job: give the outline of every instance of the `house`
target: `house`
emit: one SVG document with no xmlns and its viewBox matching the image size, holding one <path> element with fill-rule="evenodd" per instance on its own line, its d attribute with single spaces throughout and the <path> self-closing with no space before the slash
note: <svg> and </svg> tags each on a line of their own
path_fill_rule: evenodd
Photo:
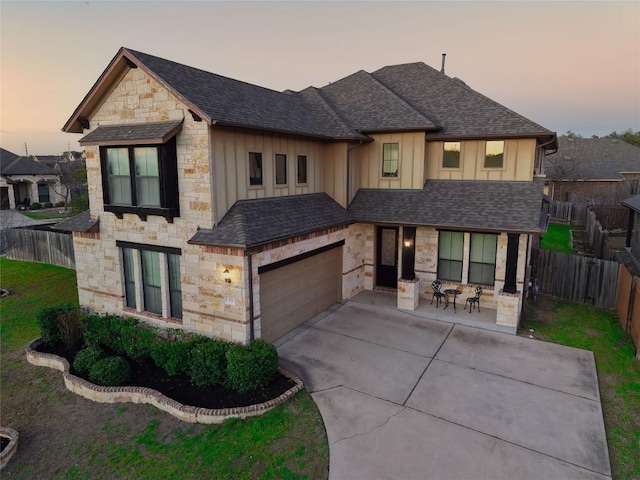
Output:
<svg viewBox="0 0 640 480">
<path fill-rule="evenodd" d="M 558 141 L 558 151 L 546 157 L 545 168 L 547 193 L 552 200 L 564 202 L 571 202 L 577 205 L 614 205 L 631 195 L 639 192 L 638 183 L 640 176 L 640 148 L 618 139 L 600 138 L 583 138 L 571 136 L 559 136 Z"/>
<path fill-rule="evenodd" d="M 30 157 L 20 156 L 4 149 L 0 149 L 1 156 L 0 163 L 0 209 L 28 208 L 32 203 L 56 203 L 64 200 L 64 186 L 60 184 L 58 172 L 53 168 L 37 161 Z"/>
<path fill-rule="evenodd" d="M 540 215 L 544 179 L 540 175 L 545 152 L 556 147 L 556 134 L 523 117 L 423 63 L 388 66 L 371 73 L 360 71 L 321 88 L 278 92 L 122 47 L 64 125 L 65 132 L 83 133 L 89 183 L 90 211 L 57 226 L 73 231 L 80 303 L 97 311 L 127 315 L 160 325 L 172 325 L 243 343 L 259 337 L 271 342 L 324 309 L 366 290 L 380 288 L 429 300 L 435 278 L 470 295 L 478 285 L 484 287 L 483 307 L 495 310 L 495 324 L 515 333 L 524 298 L 531 239 L 543 230 Z"/>
</svg>

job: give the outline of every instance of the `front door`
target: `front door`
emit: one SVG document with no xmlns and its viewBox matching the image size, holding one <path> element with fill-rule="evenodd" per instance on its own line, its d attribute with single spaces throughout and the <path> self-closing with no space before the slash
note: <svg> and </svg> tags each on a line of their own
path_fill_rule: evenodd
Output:
<svg viewBox="0 0 640 480">
<path fill-rule="evenodd" d="M 398 270 L 398 228 L 390 227 L 377 227 L 376 285 L 391 288 L 397 288 Z"/>
</svg>

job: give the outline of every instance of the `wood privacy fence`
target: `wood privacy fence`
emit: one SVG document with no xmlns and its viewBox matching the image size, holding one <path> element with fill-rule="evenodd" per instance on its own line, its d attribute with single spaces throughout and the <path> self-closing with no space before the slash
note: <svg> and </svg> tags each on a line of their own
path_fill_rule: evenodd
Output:
<svg viewBox="0 0 640 480">
<path fill-rule="evenodd" d="M 589 243 L 593 248 L 594 256 L 600 259 L 611 260 L 615 260 L 615 250 L 609 248 L 609 243 L 607 240 L 607 235 L 598 219 L 595 211 L 589 210 L 587 214 L 585 228 L 587 232 Z"/>
<path fill-rule="evenodd" d="M 4 236 L 7 258 L 18 260 L 45 263 L 75 269 L 75 260 L 72 235 L 70 233 L 52 230 L 48 224 L 35 226 L 13 228 L 4 230 Z"/>
<path fill-rule="evenodd" d="M 620 267 L 618 262 L 556 252 L 545 250 L 533 250 L 532 255 L 532 277 L 537 279 L 540 293 L 546 294 L 569 301 L 592 305 L 602 308 L 615 309 Z"/>
<path fill-rule="evenodd" d="M 637 276 L 632 276 L 626 267 L 622 265 L 620 271 L 620 276 L 616 302 L 616 310 L 622 327 L 633 339 L 636 349 L 636 358 L 640 361 L 640 283 Z"/>
<path fill-rule="evenodd" d="M 579 224 L 584 225 L 586 221 L 587 207 L 575 205 L 570 202 L 560 202 L 554 201 L 543 205 L 543 212 L 549 215 L 551 221 L 572 224 Z"/>
</svg>

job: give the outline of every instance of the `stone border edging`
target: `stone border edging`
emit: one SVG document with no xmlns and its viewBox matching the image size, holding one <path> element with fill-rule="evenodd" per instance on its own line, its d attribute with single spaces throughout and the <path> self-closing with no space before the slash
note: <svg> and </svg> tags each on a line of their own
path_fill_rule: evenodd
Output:
<svg viewBox="0 0 640 480">
<path fill-rule="evenodd" d="M 18 433 L 16 430 L 6 427 L 0 427 L 0 436 L 4 437 L 9 438 L 9 443 L 0 454 L 0 469 L 4 468 L 9 461 L 17 451 L 18 441 L 19 438 Z"/>
<path fill-rule="evenodd" d="M 184 405 L 151 388 L 131 386 L 119 386 L 113 387 L 96 385 L 86 380 L 71 374 L 68 361 L 64 358 L 52 354 L 37 352 L 36 348 L 44 342 L 41 337 L 29 343 L 25 349 L 28 362 L 33 365 L 52 368 L 63 372 L 64 384 L 69 390 L 90 400 L 101 403 L 148 403 L 186 422 L 208 424 L 219 424 L 229 418 L 245 418 L 263 414 L 286 401 L 303 388 L 302 380 L 278 365 L 278 372 L 295 382 L 294 386 L 276 398 L 263 403 L 246 406 L 220 409 L 211 409 Z"/>
</svg>

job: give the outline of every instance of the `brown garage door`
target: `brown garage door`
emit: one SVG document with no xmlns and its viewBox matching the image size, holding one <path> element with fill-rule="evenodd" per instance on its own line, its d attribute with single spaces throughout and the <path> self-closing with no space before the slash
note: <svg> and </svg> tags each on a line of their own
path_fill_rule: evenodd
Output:
<svg viewBox="0 0 640 480">
<path fill-rule="evenodd" d="M 268 342 L 272 342 L 320 312 L 341 300 L 341 265 L 342 247 L 337 247 L 260 274 L 261 338 Z"/>
</svg>

